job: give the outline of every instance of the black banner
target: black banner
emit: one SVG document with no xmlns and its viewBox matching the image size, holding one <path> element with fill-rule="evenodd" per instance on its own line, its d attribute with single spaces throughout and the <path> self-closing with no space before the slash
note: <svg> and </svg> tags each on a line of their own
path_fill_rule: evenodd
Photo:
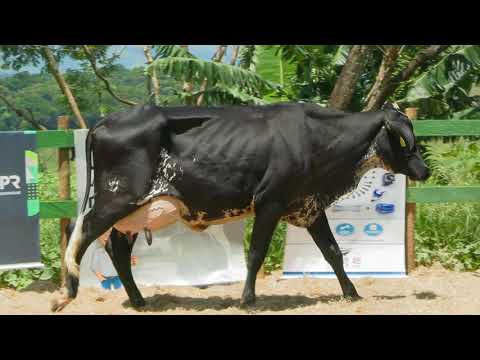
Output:
<svg viewBox="0 0 480 360">
<path fill-rule="evenodd" d="M 37 191 L 38 179 L 38 155 L 36 151 L 36 132 L 0 132 L 0 270 L 36 267 L 42 266 L 41 262 L 39 235 L 39 200 Z"/>
</svg>

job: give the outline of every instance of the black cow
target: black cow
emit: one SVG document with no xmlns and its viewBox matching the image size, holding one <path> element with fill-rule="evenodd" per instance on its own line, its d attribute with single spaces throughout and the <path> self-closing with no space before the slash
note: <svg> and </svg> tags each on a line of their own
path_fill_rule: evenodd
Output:
<svg viewBox="0 0 480 360">
<path fill-rule="evenodd" d="M 336 274 L 345 297 L 358 300 L 359 295 L 344 271 L 342 255 L 331 231 L 324 210 L 343 195 L 354 189 L 362 175 L 371 168 L 379 166 L 422 182 L 429 177 L 429 170 L 418 151 L 411 121 L 390 103 L 377 112 L 348 113 L 320 107 L 314 104 L 283 103 L 266 106 L 192 107 L 176 107 L 136 106 L 126 111 L 109 115 L 90 130 L 86 140 L 88 177 L 91 166 L 90 162 L 93 151 L 95 203 L 90 212 L 79 216 L 66 253 L 68 298 L 57 309 L 75 298 L 78 290 L 78 266 L 89 244 L 118 221 L 152 199 L 161 197 L 172 202 L 180 212 L 180 220 L 194 230 L 201 231 L 210 225 L 232 221 L 255 214 L 255 219 L 248 259 L 248 273 L 241 301 L 242 306 L 254 303 L 256 275 L 264 260 L 274 230 L 279 220 L 306 228 Z M 133 306 L 143 306 L 145 302 L 134 282 L 130 267 L 130 246 L 116 234 L 111 238 L 112 258 Z M 84 213 L 88 193 L 82 208 Z"/>
</svg>

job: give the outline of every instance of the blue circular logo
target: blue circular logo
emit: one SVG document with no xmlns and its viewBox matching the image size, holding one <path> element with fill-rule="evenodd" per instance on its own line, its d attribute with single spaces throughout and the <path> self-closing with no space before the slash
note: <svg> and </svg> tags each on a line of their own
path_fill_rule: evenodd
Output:
<svg viewBox="0 0 480 360">
<path fill-rule="evenodd" d="M 343 223 L 336 226 L 336 233 L 339 235 L 344 236 L 348 236 L 353 234 L 355 230 L 353 224 Z"/>
<path fill-rule="evenodd" d="M 372 236 L 377 236 L 383 233 L 383 227 L 379 224 L 373 223 L 369 223 L 371 224 L 367 224 L 364 228 L 364 231 L 367 235 Z"/>
</svg>

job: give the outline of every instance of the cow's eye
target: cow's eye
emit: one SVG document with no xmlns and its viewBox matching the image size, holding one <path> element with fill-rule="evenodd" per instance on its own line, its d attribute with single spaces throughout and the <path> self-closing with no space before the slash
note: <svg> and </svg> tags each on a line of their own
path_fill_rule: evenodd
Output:
<svg viewBox="0 0 480 360">
<path fill-rule="evenodd" d="M 400 136 L 400 144 L 402 148 L 405 148 L 406 147 L 406 143 L 404 139 L 402 139 L 404 138 Z"/>
</svg>

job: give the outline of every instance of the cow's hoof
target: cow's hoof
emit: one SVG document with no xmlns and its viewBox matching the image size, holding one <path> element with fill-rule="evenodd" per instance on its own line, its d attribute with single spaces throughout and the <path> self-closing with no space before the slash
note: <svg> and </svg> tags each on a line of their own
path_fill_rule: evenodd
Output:
<svg viewBox="0 0 480 360">
<path fill-rule="evenodd" d="M 251 295 L 247 296 L 243 296 L 240 302 L 240 308 L 245 309 L 246 309 L 250 308 L 254 306 L 256 301 L 255 295 Z"/>
<path fill-rule="evenodd" d="M 73 300 L 71 299 L 62 299 L 58 300 L 53 300 L 51 304 L 51 311 L 54 312 L 60 312 Z"/>
<path fill-rule="evenodd" d="M 144 299 L 142 298 L 138 299 L 130 300 L 131 306 L 137 309 L 142 308 L 146 306 L 146 303 Z"/>
</svg>

